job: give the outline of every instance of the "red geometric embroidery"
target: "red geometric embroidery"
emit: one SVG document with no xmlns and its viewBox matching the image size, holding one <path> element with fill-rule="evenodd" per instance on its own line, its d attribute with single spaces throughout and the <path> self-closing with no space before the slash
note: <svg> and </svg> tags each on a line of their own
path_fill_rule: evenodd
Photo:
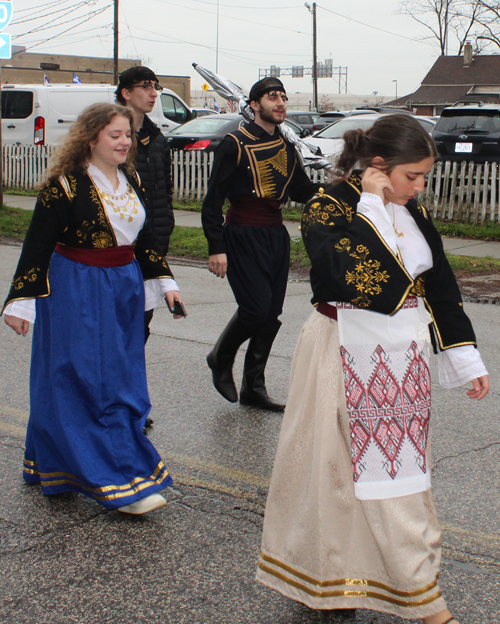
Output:
<svg viewBox="0 0 500 624">
<path fill-rule="evenodd" d="M 363 471 L 371 469 L 363 460 L 368 448 L 373 442 L 381 454 L 379 467 L 382 467 L 391 479 L 395 479 L 401 468 L 400 454 L 407 438 L 417 452 L 417 464 L 422 472 L 426 472 L 425 454 L 428 436 L 430 407 L 430 374 L 427 364 L 420 354 L 416 343 L 412 342 L 407 353 L 409 364 L 399 382 L 395 373 L 391 370 L 389 358 L 382 347 L 378 345 L 372 355 L 376 365 L 366 388 L 355 370 L 356 366 L 353 356 L 342 345 L 341 350 L 347 406 L 349 416 L 354 482 L 358 481 Z"/>
<path fill-rule="evenodd" d="M 430 415 L 431 393 L 431 387 L 430 372 L 427 364 L 421 355 L 415 342 L 412 342 L 407 353 L 410 363 L 402 382 L 404 401 L 414 405 L 414 413 L 408 418 L 407 427 L 408 436 L 414 447 L 420 455 L 420 460 L 419 465 L 422 471 L 426 473 L 426 467 L 425 456 L 428 436 Z"/>
<path fill-rule="evenodd" d="M 352 367 L 352 359 L 344 348 L 342 346 L 340 350 L 343 364 L 344 383 L 348 410 L 353 409 L 359 409 L 365 402 L 365 389 L 363 384 L 355 373 Z"/>
</svg>

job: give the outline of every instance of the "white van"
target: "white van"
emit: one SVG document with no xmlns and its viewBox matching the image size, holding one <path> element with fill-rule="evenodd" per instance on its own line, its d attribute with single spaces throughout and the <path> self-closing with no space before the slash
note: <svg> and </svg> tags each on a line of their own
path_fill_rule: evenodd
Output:
<svg viewBox="0 0 500 624">
<path fill-rule="evenodd" d="M 66 135 L 71 125 L 85 108 L 94 103 L 103 101 L 112 103 L 116 100 L 114 94 L 116 87 L 108 84 L 66 84 L 34 85 L 6 84 L 1 87 L 2 138 L 5 145 L 18 144 L 44 145 L 57 143 L 62 136 Z M 165 134 L 180 124 L 196 116 L 179 96 L 169 89 L 163 89 L 156 100 L 154 109 L 149 115 L 161 130 Z"/>
</svg>

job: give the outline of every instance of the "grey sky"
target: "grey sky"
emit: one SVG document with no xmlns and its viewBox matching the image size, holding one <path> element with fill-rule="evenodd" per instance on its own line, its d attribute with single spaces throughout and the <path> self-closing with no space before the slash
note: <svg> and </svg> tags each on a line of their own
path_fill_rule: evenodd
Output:
<svg viewBox="0 0 500 624">
<path fill-rule="evenodd" d="M 396 85 L 400 96 L 415 91 L 437 56 L 438 47 L 414 40 L 427 32 L 409 17 L 397 15 L 398 0 L 352 0 L 348 3 L 340 0 L 323 0 L 317 4 L 318 42 L 318 59 L 323 60 L 332 57 L 334 66 L 348 66 L 348 91 L 357 94 L 369 94 L 376 90 L 381 95 L 395 95 Z M 283 67 L 297 65 L 312 66 L 312 21 L 310 13 L 301 0 L 219 0 L 219 44 L 218 65 L 219 73 L 248 89 L 259 77 L 258 71 L 273 64 Z M 120 57 L 141 58 L 159 73 L 192 76 L 192 88 L 200 88 L 203 81 L 191 67 L 192 61 L 216 71 L 217 0 L 119 0 L 120 14 Z M 38 16 L 37 20 L 10 25 L 6 31 L 18 36 L 13 43 L 30 47 L 32 51 L 101 56 L 113 56 L 113 6 L 89 20 L 81 23 L 91 11 L 98 11 L 112 4 L 112 0 L 38 0 L 13 0 L 14 22 Z M 63 12 L 42 18 L 52 11 L 75 9 L 59 21 L 76 20 L 28 35 L 24 33 L 51 20 L 53 25 Z M 298 79 L 283 77 L 288 91 L 312 92 L 310 77 Z M 319 79 L 319 93 L 338 93 L 338 84 L 335 79 Z M 76 24 L 76 28 L 41 44 L 46 39 Z"/>
</svg>

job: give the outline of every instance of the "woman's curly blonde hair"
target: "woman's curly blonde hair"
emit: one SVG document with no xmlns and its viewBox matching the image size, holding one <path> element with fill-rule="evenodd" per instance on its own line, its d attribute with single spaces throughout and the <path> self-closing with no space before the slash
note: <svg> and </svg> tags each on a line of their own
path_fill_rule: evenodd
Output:
<svg viewBox="0 0 500 624">
<path fill-rule="evenodd" d="M 131 174 L 134 170 L 133 162 L 136 154 L 136 141 L 133 115 L 129 108 L 117 104 L 103 103 L 96 103 L 86 108 L 79 116 L 77 120 L 72 126 L 69 133 L 65 138 L 63 143 L 57 151 L 52 161 L 44 182 L 45 184 L 55 180 L 61 175 L 74 174 L 84 171 L 91 156 L 91 145 L 97 141 L 100 132 L 113 121 L 116 116 L 123 116 L 130 122 L 132 145 L 125 162 L 121 167 Z"/>
</svg>

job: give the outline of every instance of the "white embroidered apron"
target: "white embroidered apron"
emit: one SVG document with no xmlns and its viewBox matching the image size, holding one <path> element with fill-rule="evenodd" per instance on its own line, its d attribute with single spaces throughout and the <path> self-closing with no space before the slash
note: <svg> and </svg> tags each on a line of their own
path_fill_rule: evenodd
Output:
<svg viewBox="0 0 500 624">
<path fill-rule="evenodd" d="M 431 403 L 431 385 L 428 358 L 428 315 L 421 300 L 410 296 L 399 311 L 392 316 L 360 309 L 348 303 L 334 302 L 337 311 L 346 398 L 350 426 L 353 472 L 356 498 L 362 500 L 393 498 L 430 489 L 430 470 L 426 455 Z"/>
</svg>

